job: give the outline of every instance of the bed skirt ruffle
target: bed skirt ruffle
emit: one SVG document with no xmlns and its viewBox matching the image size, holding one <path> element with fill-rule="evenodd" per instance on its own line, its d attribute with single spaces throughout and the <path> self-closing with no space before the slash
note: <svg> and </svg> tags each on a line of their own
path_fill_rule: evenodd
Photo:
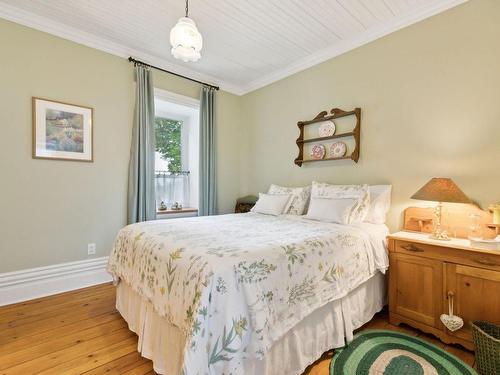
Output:
<svg viewBox="0 0 500 375">
<path fill-rule="evenodd" d="M 353 335 L 353 331 L 372 319 L 373 315 L 382 309 L 386 302 L 386 287 L 385 276 L 378 272 L 374 276 L 347 295 L 316 310 L 290 330 L 286 335 L 276 342 L 262 360 L 254 359 L 246 359 L 242 361 L 245 374 L 267 375 L 288 374 L 302 374 L 306 367 L 317 360 L 323 353 L 331 349 L 345 346 L 345 340 L 351 342 Z M 117 285 L 117 309 L 127 322 L 130 330 L 138 335 L 138 350 L 142 356 L 152 360 L 156 373 L 168 375 L 180 375 L 183 364 L 183 351 L 186 343 L 181 331 L 161 317 L 153 310 L 153 306 L 122 281 Z"/>
</svg>

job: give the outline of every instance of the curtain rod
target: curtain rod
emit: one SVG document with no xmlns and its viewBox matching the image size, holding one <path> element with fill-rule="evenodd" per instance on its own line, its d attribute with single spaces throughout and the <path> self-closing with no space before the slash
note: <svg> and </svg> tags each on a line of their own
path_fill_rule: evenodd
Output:
<svg viewBox="0 0 500 375">
<path fill-rule="evenodd" d="M 135 66 L 135 64 L 140 64 L 169 74 L 195 82 L 203 85 L 207 86 L 216 90 L 219 90 L 219 87 L 188 77 L 171 71 L 166 70 L 162 68 L 154 66 L 133 58 L 134 57 L 129 57 L 128 60 L 129 62 L 133 62 Z"/>
</svg>

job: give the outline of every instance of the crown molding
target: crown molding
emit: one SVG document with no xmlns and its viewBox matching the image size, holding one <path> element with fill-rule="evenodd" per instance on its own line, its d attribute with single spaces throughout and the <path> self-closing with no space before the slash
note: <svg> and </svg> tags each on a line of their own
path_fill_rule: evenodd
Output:
<svg viewBox="0 0 500 375">
<path fill-rule="evenodd" d="M 348 39 L 310 55 L 291 64 L 287 67 L 276 71 L 251 82 L 242 89 L 242 95 L 246 94 L 271 84 L 292 75 L 362 46 L 387 35 L 430 17 L 462 4 L 470 0 L 445 0 L 438 4 L 428 5 L 401 17 L 397 17 L 386 23 L 374 28 L 367 30 L 354 38 Z"/>
<path fill-rule="evenodd" d="M 389 22 L 380 25 L 364 32 L 354 38 L 348 39 L 303 58 L 282 69 L 277 70 L 242 86 L 208 75 L 196 71 L 174 63 L 168 62 L 161 58 L 83 31 L 7 4 L 0 2 L 0 17 L 7 20 L 75 42 L 99 50 L 124 58 L 132 56 L 149 64 L 219 86 L 223 90 L 238 95 L 244 95 L 342 54 L 382 37 L 432 16 L 464 3 L 469 0 L 444 0 L 439 3 L 424 6 L 403 16 L 394 18 Z"/>
<path fill-rule="evenodd" d="M 174 63 L 168 62 L 160 57 L 141 51 L 93 34 L 82 31 L 78 29 L 36 14 L 2 2 L 0 1 L 0 18 L 13 22 L 80 44 L 120 57 L 125 58 L 132 56 L 137 59 L 166 70 L 169 70 L 178 74 L 188 76 L 194 79 L 218 86 L 223 90 L 234 94 L 241 95 L 241 88 L 229 82 L 226 82 L 216 77 L 201 73 L 189 68 Z"/>
</svg>

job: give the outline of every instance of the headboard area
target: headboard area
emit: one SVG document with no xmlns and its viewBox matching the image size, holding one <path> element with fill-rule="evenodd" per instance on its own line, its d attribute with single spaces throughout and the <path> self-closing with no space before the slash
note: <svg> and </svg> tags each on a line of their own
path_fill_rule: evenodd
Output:
<svg viewBox="0 0 500 375">
<path fill-rule="evenodd" d="M 453 237 L 466 238 L 473 232 L 473 227 L 478 226 L 476 233 L 480 233 L 484 238 L 493 238 L 498 234 L 499 226 L 491 223 L 493 223 L 493 216 L 489 211 L 484 210 L 473 204 L 443 204 L 442 227 L 447 230 L 449 235 Z M 404 230 L 429 233 L 433 231 L 434 207 L 425 208 L 421 207 L 407 207 L 404 212 Z"/>
</svg>

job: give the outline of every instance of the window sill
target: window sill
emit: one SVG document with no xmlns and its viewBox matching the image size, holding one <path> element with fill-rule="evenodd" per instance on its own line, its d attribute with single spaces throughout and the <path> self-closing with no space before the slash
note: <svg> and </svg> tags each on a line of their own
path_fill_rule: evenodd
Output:
<svg viewBox="0 0 500 375">
<path fill-rule="evenodd" d="M 191 208 L 187 207 L 180 210 L 174 210 L 170 209 L 164 210 L 157 210 L 157 215 L 167 215 L 172 214 L 191 213 L 197 213 L 198 211 L 199 210 L 195 208 Z"/>
</svg>

